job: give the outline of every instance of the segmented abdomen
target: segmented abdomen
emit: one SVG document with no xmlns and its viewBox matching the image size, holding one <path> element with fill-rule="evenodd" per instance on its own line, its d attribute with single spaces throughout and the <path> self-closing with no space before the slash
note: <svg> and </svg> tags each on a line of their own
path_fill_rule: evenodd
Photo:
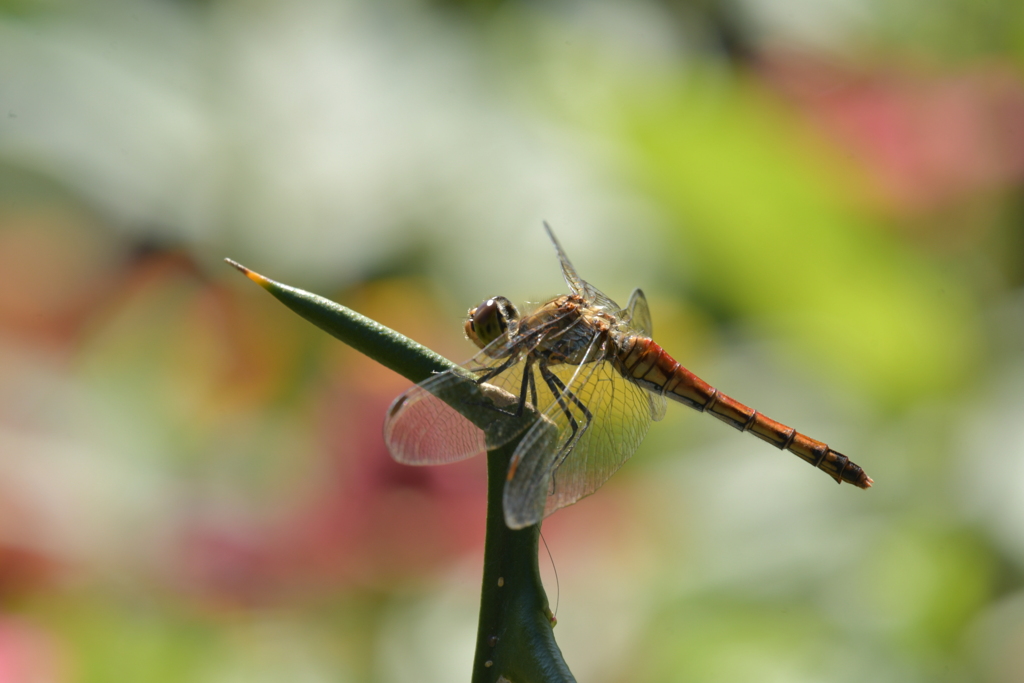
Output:
<svg viewBox="0 0 1024 683">
<path fill-rule="evenodd" d="M 785 425 L 774 420 L 720 392 L 683 367 L 650 338 L 635 336 L 624 340 L 614 358 L 617 370 L 630 380 L 649 390 L 713 415 L 741 431 L 747 431 L 778 448 L 788 450 L 807 462 L 826 472 L 839 483 L 845 481 L 862 488 L 869 488 L 873 482 L 860 467 L 824 443 L 808 437 Z"/>
</svg>

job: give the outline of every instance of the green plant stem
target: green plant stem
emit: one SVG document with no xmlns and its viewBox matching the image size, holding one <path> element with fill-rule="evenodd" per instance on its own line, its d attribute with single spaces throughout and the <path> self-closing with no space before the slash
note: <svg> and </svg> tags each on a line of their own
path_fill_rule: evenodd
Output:
<svg viewBox="0 0 1024 683">
<path fill-rule="evenodd" d="M 513 683 L 566 683 L 574 680 L 554 639 L 547 598 L 539 575 L 538 554 L 539 524 L 519 530 L 510 530 L 505 523 L 502 501 L 508 465 L 519 439 L 488 453 L 488 486 L 484 570 L 480 615 L 472 683 L 495 683 L 502 677 Z M 414 382 L 420 382 L 435 373 L 455 368 L 455 364 L 429 349 L 359 313 L 317 295 L 273 281 L 226 258 L 231 264 L 299 315 L 348 345 Z M 454 403 L 446 396 L 441 396 L 460 412 L 466 404 L 478 406 L 462 413 L 477 424 L 494 419 L 495 411 L 480 408 L 480 387 L 468 379 L 464 390 L 473 393 L 474 400 Z M 535 419 L 531 414 L 522 419 Z"/>
<path fill-rule="evenodd" d="M 539 573 L 538 558 L 539 524 L 517 530 L 510 529 L 505 523 L 502 499 L 510 459 L 517 445 L 517 441 L 488 453 L 488 494 L 483 583 L 472 683 L 496 683 L 501 675 L 514 683 L 575 681 L 563 659 L 553 635 L 553 619 Z"/>
</svg>

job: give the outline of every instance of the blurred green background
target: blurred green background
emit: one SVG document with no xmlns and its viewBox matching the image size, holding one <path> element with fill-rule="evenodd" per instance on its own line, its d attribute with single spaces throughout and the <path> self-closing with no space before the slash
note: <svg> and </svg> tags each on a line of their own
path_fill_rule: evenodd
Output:
<svg viewBox="0 0 1024 683">
<path fill-rule="evenodd" d="M 494 293 L 534 303 L 565 290 L 540 221 L 551 222 L 581 275 L 622 303 L 637 285 L 649 295 L 657 338 L 679 361 L 726 393 L 848 454 L 877 481 L 870 492 L 836 484 L 795 458 L 676 404 L 638 453 L 598 494 L 552 516 L 543 527 L 552 562 L 541 556 L 564 656 L 581 682 L 1024 682 L 1024 4 L 994 0 L 652 0 L 528 2 L 489 0 L 258 0 L 1 0 L 0 25 L 0 682 L 468 681 L 482 561 L 484 460 L 442 468 L 406 469 L 389 460 L 379 432 L 386 407 L 409 383 L 353 353 L 291 313 L 220 260 L 228 255 L 272 278 L 332 297 L 460 361 L 474 352 L 460 331 L 466 309 Z"/>
</svg>

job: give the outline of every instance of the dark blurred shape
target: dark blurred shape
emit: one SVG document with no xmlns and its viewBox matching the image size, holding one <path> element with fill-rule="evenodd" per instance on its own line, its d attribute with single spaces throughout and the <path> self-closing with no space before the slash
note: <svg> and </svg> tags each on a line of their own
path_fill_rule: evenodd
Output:
<svg viewBox="0 0 1024 683">
<path fill-rule="evenodd" d="M 57 565 L 53 559 L 38 551 L 27 547 L 6 542 L 0 540 L 0 601 L 5 605 L 14 604 L 21 598 L 52 586 L 52 582 L 56 577 Z"/>
<path fill-rule="evenodd" d="M 742 11 L 735 3 L 722 0 L 661 0 L 661 3 L 675 19 L 678 31 L 689 38 L 696 39 L 697 44 L 715 58 L 723 57 L 732 65 L 742 67 L 751 65 L 755 60 L 756 50 L 751 33 L 751 28 Z"/>
<path fill-rule="evenodd" d="M 461 13 L 476 18 L 487 18 L 507 4 L 517 4 L 517 0 L 430 0 L 429 4 L 438 10 Z"/>
</svg>

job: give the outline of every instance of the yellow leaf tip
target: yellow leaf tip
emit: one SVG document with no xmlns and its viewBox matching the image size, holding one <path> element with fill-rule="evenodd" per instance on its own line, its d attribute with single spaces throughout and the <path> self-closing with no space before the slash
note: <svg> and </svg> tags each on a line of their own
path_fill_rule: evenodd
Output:
<svg viewBox="0 0 1024 683">
<path fill-rule="evenodd" d="M 229 258 L 223 260 L 244 274 L 251 280 L 262 286 L 266 286 L 269 282 L 267 278 L 251 270 L 237 262 Z"/>
</svg>

